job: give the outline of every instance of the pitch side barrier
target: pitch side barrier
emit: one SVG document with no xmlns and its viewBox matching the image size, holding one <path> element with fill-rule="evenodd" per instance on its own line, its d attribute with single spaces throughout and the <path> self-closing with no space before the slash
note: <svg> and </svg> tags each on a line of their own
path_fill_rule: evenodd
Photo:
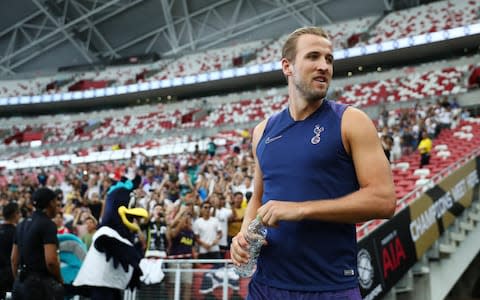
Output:
<svg viewBox="0 0 480 300">
<path fill-rule="evenodd" d="M 404 197 L 399 203 L 403 208 L 391 219 L 383 223 L 359 241 L 358 248 L 358 272 L 362 296 L 366 300 L 379 299 L 395 286 L 422 257 L 463 212 L 479 199 L 480 148 L 463 158 L 463 159 L 434 176 L 432 180 L 435 184 L 427 189 L 421 187 L 416 189 Z M 415 194 L 419 194 L 415 200 L 405 203 Z M 369 227 L 367 222 L 358 230 L 364 230 Z"/>
</svg>

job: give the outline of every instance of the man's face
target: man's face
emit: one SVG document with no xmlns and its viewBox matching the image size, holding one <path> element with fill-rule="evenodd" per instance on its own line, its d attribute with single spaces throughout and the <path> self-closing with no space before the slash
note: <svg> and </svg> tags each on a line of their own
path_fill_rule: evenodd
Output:
<svg viewBox="0 0 480 300">
<path fill-rule="evenodd" d="M 240 194 L 234 195 L 233 201 L 234 199 L 234 204 L 236 207 L 240 207 L 242 202 L 243 202 L 243 195 Z"/>
<path fill-rule="evenodd" d="M 164 214 L 163 207 L 158 205 L 156 207 L 155 205 L 154 212 L 154 216 L 158 218 L 162 217 Z"/>
<path fill-rule="evenodd" d="M 88 232 L 91 232 L 95 230 L 96 226 L 95 222 L 91 219 L 87 219 L 85 222 L 87 229 Z"/>
<path fill-rule="evenodd" d="M 55 219 L 53 219 L 57 227 L 59 227 L 63 225 L 63 218 L 61 214 L 57 213 L 54 218 Z"/>
<path fill-rule="evenodd" d="M 204 217 L 210 216 L 210 212 L 211 206 L 210 204 L 203 204 L 201 207 L 201 215 Z"/>
<path fill-rule="evenodd" d="M 288 61 L 285 59 L 281 60 L 284 67 L 284 72 L 290 79 L 299 93 L 308 103 L 319 101 L 325 97 L 333 75 L 333 51 L 331 42 L 326 38 L 311 34 L 306 34 L 299 37 L 297 41 L 297 52 L 294 61 Z M 285 60 L 288 66 L 285 69 Z"/>
<path fill-rule="evenodd" d="M 150 179 L 152 179 L 154 176 L 154 170 L 152 169 L 148 169 L 146 173 L 146 177 Z"/>
<path fill-rule="evenodd" d="M 47 209 L 47 216 L 49 216 L 51 218 L 56 217 L 59 212 L 61 212 L 62 207 L 61 202 L 55 199 L 51 201 L 50 201 L 48 206 Z"/>
</svg>

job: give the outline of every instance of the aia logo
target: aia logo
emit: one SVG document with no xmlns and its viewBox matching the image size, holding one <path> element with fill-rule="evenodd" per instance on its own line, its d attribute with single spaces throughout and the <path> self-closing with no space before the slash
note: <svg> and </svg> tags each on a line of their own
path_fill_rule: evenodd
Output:
<svg viewBox="0 0 480 300">
<path fill-rule="evenodd" d="M 398 269 L 402 262 L 408 260 L 405 252 L 404 247 L 399 236 L 396 236 L 390 240 L 385 246 L 382 250 L 382 257 L 384 278 L 387 279 L 391 272 L 395 271 Z"/>
</svg>

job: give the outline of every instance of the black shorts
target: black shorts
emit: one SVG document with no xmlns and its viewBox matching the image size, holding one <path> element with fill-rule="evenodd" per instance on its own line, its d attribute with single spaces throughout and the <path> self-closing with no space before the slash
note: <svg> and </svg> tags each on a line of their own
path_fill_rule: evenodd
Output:
<svg viewBox="0 0 480 300">
<path fill-rule="evenodd" d="M 12 296 L 12 300 L 34 300 L 38 299 L 53 300 L 63 300 L 64 296 L 64 290 L 63 285 L 58 282 L 53 278 L 49 276 L 42 275 L 36 274 L 31 274 L 24 277 L 23 281 L 17 280 L 15 281 Z"/>
<path fill-rule="evenodd" d="M 0 284 L 0 295 L 3 293 L 12 291 L 13 285 L 13 277 L 10 266 L 6 268 L 4 268 L 0 269 L 0 279 L 1 277 Z"/>
</svg>

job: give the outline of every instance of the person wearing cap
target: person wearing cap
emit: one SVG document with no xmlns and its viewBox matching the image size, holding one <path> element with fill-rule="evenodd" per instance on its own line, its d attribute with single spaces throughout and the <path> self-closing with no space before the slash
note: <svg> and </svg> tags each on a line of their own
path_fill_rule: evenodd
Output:
<svg viewBox="0 0 480 300">
<path fill-rule="evenodd" d="M 15 281 L 12 295 L 14 299 L 26 300 L 31 299 L 63 299 L 63 280 L 61 276 L 59 258 L 57 253 L 58 249 L 57 229 L 55 224 L 52 220 L 57 213 L 59 204 L 55 193 L 51 190 L 47 188 L 40 188 L 33 193 L 32 198 L 35 209 L 33 215 L 20 223 L 17 227 L 14 238 L 11 258 L 12 270 Z"/>
</svg>

